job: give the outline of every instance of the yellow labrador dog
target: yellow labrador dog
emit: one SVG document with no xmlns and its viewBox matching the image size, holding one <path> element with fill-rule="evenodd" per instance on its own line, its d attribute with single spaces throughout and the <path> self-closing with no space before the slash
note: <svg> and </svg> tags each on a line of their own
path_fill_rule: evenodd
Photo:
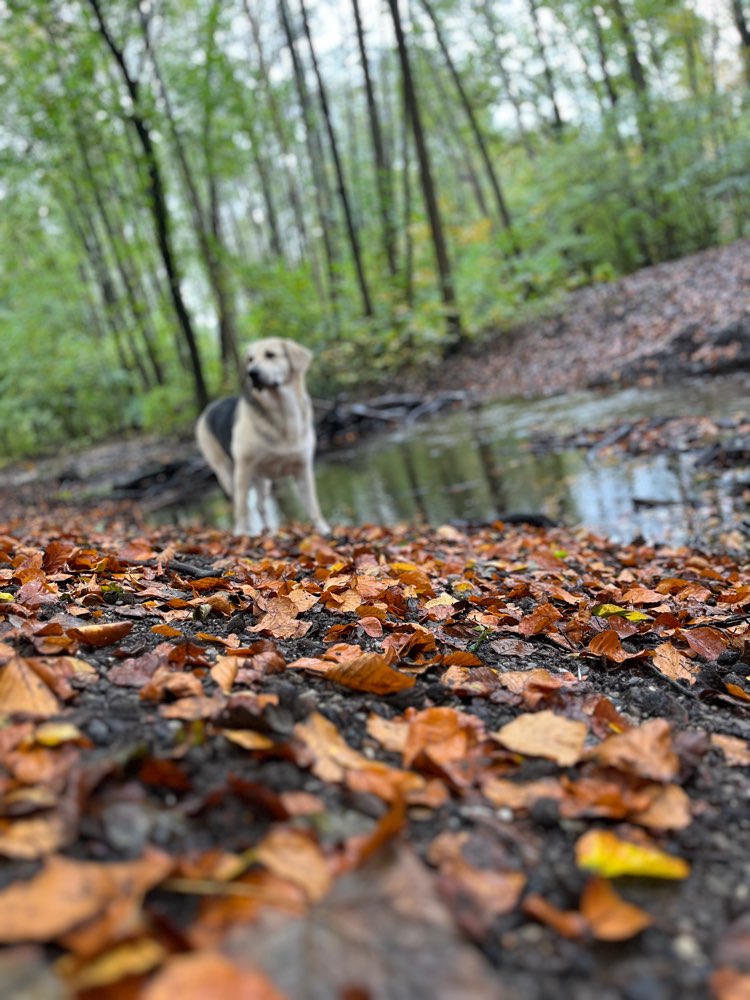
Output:
<svg viewBox="0 0 750 1000">
<path fill-rule="evenodd" d="M 249 534 L 249 497 L 254 494 L 261 532 L 270 528 L 268 507 L 271 481 L 287 476 L 293 476 L 308 516 L 319 533 L 327 533 L 330 529 L 320 511 L 313 470 L 315 439 L 312 406 L 305 385 L 305 375 L 313 356 L 307 348 L 291 340 L 273 337 L 249 343 L 245 356 L 245 375 L 240 396 L 217 400 L 207 407 L 198 420 L 196 434 L 198 446 L 233 504 L 235 534 Z"/>
</svg>

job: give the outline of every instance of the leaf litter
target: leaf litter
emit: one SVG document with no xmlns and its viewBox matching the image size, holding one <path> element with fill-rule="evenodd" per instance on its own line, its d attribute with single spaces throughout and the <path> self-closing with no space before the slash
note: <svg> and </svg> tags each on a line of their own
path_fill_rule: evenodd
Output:
<svg viewBox="0 0 750 1000">
<path fill-rule="evenodd" d="M 1 960 L 73 995 L 159 998 L 169 993 L 266 997 L 547 997 L 607 992 L 627 996 L 635 954 L 673 956 L 649 972 L 656 996 L 713 994 L 724 1000 L 748 978 L 741 948 L 720 947 L 739 917 L 750 912 L 750 800 L 747 777 L 750 764 L 750 569 L 739 561 L 688 549 L 615 544 L 580 531 L 511 528 L 499 522 L 477 530 L 363 527 L 325 539 L 289 532 L 251 542 L 213 531 L 146 529 L 114 513 L 103 527 L 38 519 L 0 529 L 0 915 Z M 601 957 L 595 941 L 620 949 Z"/>
</svg>

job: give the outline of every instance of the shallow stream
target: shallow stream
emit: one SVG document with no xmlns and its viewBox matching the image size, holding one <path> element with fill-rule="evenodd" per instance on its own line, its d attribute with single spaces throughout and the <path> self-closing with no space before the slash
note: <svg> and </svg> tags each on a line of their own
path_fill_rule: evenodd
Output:
<svg viewBox="0 0 750 1000">
<path fill-rule="evenodd" d="M 606 393 L 589 391 L 538 400 L 500 400 L 475 408 L 461 408 L 415 424 L 368 437 L 354 446 L 318 458 L 317 476 L 322 509 L 333 524 L 391 523 L 422 520 L 432 524 L 491 521 L 509 512 L 539 512 L 568 525 L 579 524 L 625 542 L 637 537 L 674 544 L 709 544 L 736 530 L 747 516 L 746 505 L 731 493 L 728 473 L 709 475 L 695 467 L 696 451 L 671 450 L 633 456 L 618 450 L 538 447 L 538 438 L 563 437 L 577 431 L 629 423 L 641 417 L 707 416 L 719 420 L 750 412 L 750 375 L 700 379 L 677 386 L 626 389 Z M 161 513 L 161 519 L 231 526 L 228 504 L 217 488 L 195 503 Z M 280 495 L 281 507 L 294 516 L 301 512 L 283 490 Z"/>
</svg>

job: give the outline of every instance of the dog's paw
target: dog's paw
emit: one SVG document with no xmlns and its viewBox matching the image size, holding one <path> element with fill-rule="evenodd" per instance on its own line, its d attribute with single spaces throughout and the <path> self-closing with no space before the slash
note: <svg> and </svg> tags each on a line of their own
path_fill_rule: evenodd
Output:
<svg viewBox="0 0 750 1000">
<path fill-rule="evenodd" d="M 317 533 L 321 535 L 326 536 L 331 533 L 331 527 L 325 520 L 321 519 L 314 523 L 314 527 Z"/>
</svg>

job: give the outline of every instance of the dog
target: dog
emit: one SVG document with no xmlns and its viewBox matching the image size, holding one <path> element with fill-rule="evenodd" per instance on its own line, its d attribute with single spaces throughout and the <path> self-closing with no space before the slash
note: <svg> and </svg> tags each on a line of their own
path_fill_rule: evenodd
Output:
<svg viewBox="0 0 750 1000">
<path fill-rule="evenodd" d="M 318 533 L 327 534 L 330 529 L 320 510 L 313 470 L 315 439 L 312 404 L 305 385 L 305 376 L 314 355 L 309 349 L 290 339 L 269 337 L 248 344 L 244 358 L 245 372 L 240 396 L 216 400 L 203 411 L 196 425 L 197 445 L 233 504 L 234 534 L 250 534 L 249 503 L 253 494 L 262 533 L 270 529 L 269 506 L 271 482 L 286 476 L 293 476 L 306 513 Z"/>
</svg>

